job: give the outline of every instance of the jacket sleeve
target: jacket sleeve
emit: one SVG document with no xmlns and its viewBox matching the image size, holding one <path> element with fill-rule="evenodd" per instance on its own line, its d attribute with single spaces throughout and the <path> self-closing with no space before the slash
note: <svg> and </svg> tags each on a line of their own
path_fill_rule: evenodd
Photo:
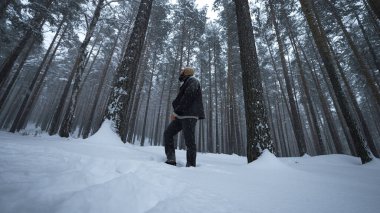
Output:
<svg viewBox="0 0 380 213">
<path fill-rule="evenodd" d="M 193 78 L 189 79 L 189 80 L 188 84 L 185 89 L 184 94 L 180 100 L 179 101 L 177 106 L 174 110 L 174 111 L 176 114 L 181 116 L 186 109 L 191 106 L 196 97 L 198 88 L 199 88 L 199 84 L 197 80 Z"/>
</svg>

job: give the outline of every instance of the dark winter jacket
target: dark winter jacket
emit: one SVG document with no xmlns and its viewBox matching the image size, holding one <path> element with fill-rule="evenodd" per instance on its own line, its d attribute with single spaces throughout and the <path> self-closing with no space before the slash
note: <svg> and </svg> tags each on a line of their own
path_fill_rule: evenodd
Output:
<svg viewBox="0 0 380 213">
<path fill-rule="evenodd" d="M 200 119 L 204 119 L 205 117 L 202 98 L 202 93 L 199 81 L 194 77 L 188 77 L 184 82 L 180 88 L 179 92 L 176 98 L 172 103 L 173 108 L 175 113 L 180 116 L 195 116 L 199 118 Z"/>
</svg>

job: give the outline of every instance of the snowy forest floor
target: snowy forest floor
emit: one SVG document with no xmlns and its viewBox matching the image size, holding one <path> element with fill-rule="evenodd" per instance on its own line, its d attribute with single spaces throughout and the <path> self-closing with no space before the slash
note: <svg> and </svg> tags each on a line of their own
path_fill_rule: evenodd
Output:
<svg viewBox="0 0 380 213">
<path fill-rule="evenodd" d="M 105 212 L 116 213 L 163 212 L 167 213 L 176 212 L 246 212 L 254 213 L 287 212 L 291 213 L 318 212 L 362 212 L 378 212 L 380 208 L 380 163 L 378 159 L 365 165 L 361 165 L 359 158 L 343 155 L 331 155 L 308 157 L 277 158 L 266 152 L 256 161 L 250 164 L 246 164 L 246 158 L 234 155 L 197 153 L 198 168 L 191 168 L 170 166 L 163 163 L 165 159 L 163 147 L 146 146 L 142 147 L 122 143 L 110 130 L 109 126 L 104 125 L 98 133 L 86 140 L 80 139 L 65 139 L 53 136 L 24 136 L 0 131 L 0 212 L 35 213 L 54 212 L 70 213 Z M 177 151 L 177 160 L 182 164 L 186 164 L 185 151 Z"/>
</svg>

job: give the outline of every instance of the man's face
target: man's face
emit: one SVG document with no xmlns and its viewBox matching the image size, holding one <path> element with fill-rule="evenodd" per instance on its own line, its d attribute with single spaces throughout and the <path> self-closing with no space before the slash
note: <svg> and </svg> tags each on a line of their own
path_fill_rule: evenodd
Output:
<svg viewBox="0 0 380 213">
<path fill-rule="evenodd" d="M 179 79 L 180 82 L 184 81 L 185 77 L 184 72 L 184 70 L 181 70 L 180 74 Z"/>
</svg>

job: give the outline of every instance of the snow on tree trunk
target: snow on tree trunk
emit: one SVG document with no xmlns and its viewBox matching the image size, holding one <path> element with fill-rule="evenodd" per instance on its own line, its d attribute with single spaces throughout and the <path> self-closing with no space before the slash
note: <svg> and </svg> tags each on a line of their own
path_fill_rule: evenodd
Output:
<svg viewBox="0 0 380 213">
<path fill-rule="evenodd" d="M 117 70 L 116 77 L 106 117 L 114 122 L 114 128 L 119 135 L 123 142 L 126 142 L 127 128 L 128 120 L 125 119 L 128 106 L 130 103 L 132 87 L 135 80 L 141 54 L 143 48 L 153 0 L 141 0 L 138 12 L 132 32 L 122 61 Z"/>
<path fill-rule="evenodd" d="M 68 137 L 71 131 L 74 114 L 78 100 L 79 95 L 80 83 L 81 79 L 85 66 L 85 61 L 87 54 L 86 49 L 94 32 L 97 23 L 99 19 L 101 10 L 103 9 L 103 5 L 105 0 L 99 0 L 97 5 L 92 19 L 88 28 L 84 39 L 79 49 L 77 57 L 72 70 L 72 73 L 74 73 L 74 83 L 67 110 L 66 111 L 63 122 L 59 131 L 59 135 L 62 137 Z"/>
<path fill-rule="evenodd" d="M 241 64 L 243 72 L 243 85 L 247 131 L 247 157 L 248 163 L 254 161 L 260 156 L 264 149 L 267 149 L 274 154 L 274 149 L 270 134 L 269 133 L 269 127 L 264 103 L 263 90 L 256 49 L 255 42 L 249 9 L 248 0 L 235 0 L 237 21 L 239 42 L 240 48 Z"/>
<path fill-rule="evenodd" d="M 101 73 L 101 77 L 100 80 L 96 93 L 95 97 L 94 102 L 91 108 L 90 113 L 89 119 L 85 125 L 83 132 L 83 138 L 87 138 L 89 136 L 91 128 L 93 121 L 95 118 L 95 111 L 99 101 L 101 92 L 102 92 L 106 78 L 109 67 L 111 63 L 112 57 L 114 54 L 116 47 L 118 43 L 119 38 L 121 31 L 120 29 L 114 41 L 112 48 L 106 61 L 105 67 L 103 69 Z"/>
</svg>

